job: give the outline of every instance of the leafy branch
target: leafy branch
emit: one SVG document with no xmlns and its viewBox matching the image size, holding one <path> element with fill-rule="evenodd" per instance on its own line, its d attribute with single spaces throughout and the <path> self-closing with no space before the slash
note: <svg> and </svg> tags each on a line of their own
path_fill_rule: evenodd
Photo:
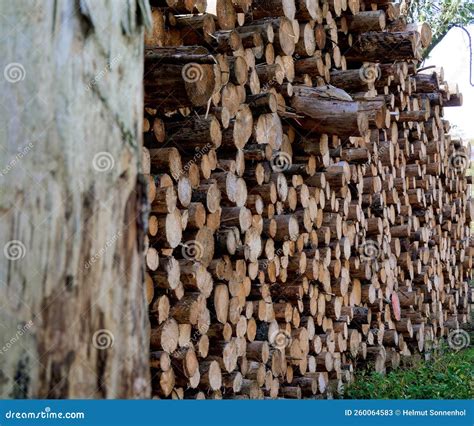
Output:
<svg viewBox="0 0 474 426">
<path fill-rule="evenodd" d="M 444 37 L 453 26 L 464 26 L 474 21 L 474 3 L 469 0 L 409 0 L 405 2 L 408 6 L 407 13 L 408 22 L 425 22 L 429 24 L 432 30 L 433 38 L 431 45 L 423 52 L 423 57 L 426 58 L 432 50 Z"/>
</svg>

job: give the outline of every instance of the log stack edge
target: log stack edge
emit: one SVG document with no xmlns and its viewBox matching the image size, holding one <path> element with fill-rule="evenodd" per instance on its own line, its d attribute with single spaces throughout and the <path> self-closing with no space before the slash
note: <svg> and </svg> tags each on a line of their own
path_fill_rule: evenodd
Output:
<svg viewBox="0 0 474 426">
<path fill-rule="evenodd" d="M 418 70 L 422 50 L 432 42 L 429 26 L 408 24 L 398 5 L 386 0 L 217 0 L 217 16 L 206 13 L 206 0 L 153 0 L 153 31 L 146 36 L 143 170 L 149 183 L 150 212 L 146 256 L 146 284 L 151 326 L 150 342 L 153 396 L 163 398 L 324 398 L 337 396 L 352 379 L 356 369 L 370 366 L 381 373 L 399 366 L 402 357 L 430 352 L 468 320 L 473 295 L 468 283 L 472 276 L 471 205 L 471 177 L 465 175 L 471 152 L 458 138 L 450 135 L 450 124 L 443 117 L 443 108 L 461 106 L 462 95 L 444 80 L 442 69 Z"/>
</svg>

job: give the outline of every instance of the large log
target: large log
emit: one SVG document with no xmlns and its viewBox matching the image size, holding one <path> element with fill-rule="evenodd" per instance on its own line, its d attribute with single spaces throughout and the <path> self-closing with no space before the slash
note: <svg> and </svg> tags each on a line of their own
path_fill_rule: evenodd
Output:
<svg viewBox="0 0 474 426">
<path fill-rule="evenodd" d="M 344 55 L 346 60 L 363 62 L 367 61 L 374 62 L 414 59 L 420 59 L 419 38 L 419 33 L 412 31 L 406 32 L 367 32 L 355 36 L 351 46 L 343 46 Z"/>
<path fill-rule="evenodd" d="M 219 68 L 212 56 L 207 53 L 206 49 L 192 47 L 188 49 L 182 48 L 156 48 L 148 49 L 145 56 L 145 104 L 158 109 L 176 109 L 183 106 L 199 106 L 206 105 L 215 91 L 219 87 L 220 81 Z"/>
<path fill-rule="evenodd" d="M 322 133 L 337 134 L 341 136 L 358 135 L 365 135 L 368 131 L 368 120 L 366 114 L 359 111 L 358 103 L 353 101 L 342 99 L 338 93 L 334 93 L 330 90 L 322 91 L 315 88 L 310 88 L 303 86 L 295 86 L 291 105 L 298 113 L 310 118 L 304 118 L 297 121 L 305 130 L 317 133 Z"/>
</svg>

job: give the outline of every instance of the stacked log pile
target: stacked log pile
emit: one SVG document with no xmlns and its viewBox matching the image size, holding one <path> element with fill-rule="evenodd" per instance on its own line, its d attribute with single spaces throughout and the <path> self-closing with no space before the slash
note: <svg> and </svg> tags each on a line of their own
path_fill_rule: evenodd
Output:
<svg viewBox="0 0 474 426">
<path fill-rule="evenodd" d="M 407 24 L 397 5 L 385 0 L 217 0 L 217 16 L 205 13 L 206 0 L 151 0 L 155 29 L 146 37 L 143 170 L 149 183 L 150 214 L 146 258 L 146 283 L 151 325 L 151 361 L 154 396 L 165 398 L 316 398 L 333 396 L 352 380 L 355 369 L 371 366 L 382 373 L 399 365 L 401 357 L 430 350 L 468 319 L 472 253 L 469 225 L 473 214 L 469 195 L 471 178 L 464 175 L 471 154 L 459 139 L 451 136 L 449 123 L 443 118 L 443 107 L 462 105 L 462 95 L 444 81 L 442 70 L 416 70 L 422 50 L 432 41 L 429 27 Z"/>
</svg>

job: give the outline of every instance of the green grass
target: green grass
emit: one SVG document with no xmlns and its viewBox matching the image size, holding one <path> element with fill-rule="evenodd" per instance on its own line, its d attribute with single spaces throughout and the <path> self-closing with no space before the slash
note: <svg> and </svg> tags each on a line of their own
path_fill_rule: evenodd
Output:
<svg viewBox="0 0 474 426">
<path fill-rule="evenodd" d="M 384 376 L 374 372 L 365 372 L 357 374 L 355 380 L 346 390 L 344 397 L 350 399 L 474 399 L 474 347 L 457 352 L 447 352 L 435 356 L 429 361 L 415 360 L 410 365 L 393 371 Z"/>
</svg>

